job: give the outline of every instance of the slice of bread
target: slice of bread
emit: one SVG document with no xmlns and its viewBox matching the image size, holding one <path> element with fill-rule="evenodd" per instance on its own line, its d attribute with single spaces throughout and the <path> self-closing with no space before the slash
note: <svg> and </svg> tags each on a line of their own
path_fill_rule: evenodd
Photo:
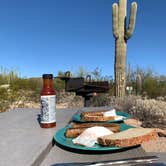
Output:
<svg viewBox="0 0 166 166">
<path fill-rule="evenodd" d="M 80 135 L 86 128 L 68 128 L 67 130 L 66 128 L 65 137 L 70 138 L 74 138 Z"/>
<path fill-rule="evenodd" d="M 65 133 L 65 136 L 69 138 L 74 138 L 78 136 L 85 130 L 90 127 L 92 127 L 97 126 L 97 125 L 93 125 L 93 126 L 78 128 L 68 128 Z M 99 126 L 105 127 L 111 131 L 115 133 L 120 131 L 120 124 L 119 127 L 117 123 L 117 126 L 111 126 L 111 124 L 109 125 L 107 124 L 106 126 L 102 125 L 98 125 Z"/>
<path fill-rule="evenodd" d="M 82 112 L 81 115 L 81 120 L 91 122 L 102 122 L 106 121 L 115 120 L 116 117 L 112 115 L 108 116 L 109 115 L 105 116 L 105 114 L 104 116 L 105 112 L 109 112 L 109 110 L 100 110 L 96 111 L 91 111 L 87 112 L 89 111 L 85 112 Z"/>
<path fill-rule="evenodd" d="M 95 115 L 84 115 L 86 116 L 81 116 L 81 120 L 91 122 L 102 122 L 111 120 L 115 120 L 115 117 L 113 116 L 107 116 L 101 115 L 103 116 Z"/>
<path fill-rule="evenodd" d="M 109 110 L 99 110 L 97 111 L 89 111 L 83 112 L 82 111 L 81 116 L 103 116 L 103 113 Z"/>
<path fill-rule="evenodd" d="M 100 137 L 98 139 L 98 143 L 104 146 L 113 146 L 124 147 L 128 147 L 142 144 L 144 142 L 159 138 L 157 133 L 154 129 L 146 128 L 132 128 L 121 132 L 106 136 Z"/>
<path fill-rule="evenodd" d="M 99 126 L 105 127 L 112 131 L 116 133 L 116 132 L 120 132 L 120 125 L 115 123 L 73 123 L 71 127 L 66 130 L 65 135 L 67 137 L 73 138 L 78 136 L 79 135 L 86 129 L 90 127 Z"/>
<path fill-rule="evenodd" d="M 117 127 L 115 128 L 120 129 L 120 124 L 114 123 L 96 123 L 92 122 L 94 123 L 73 123 L 71 127 L 74 128 L 86 128 L 96 126 L 111 127 Z"/>
</svg>

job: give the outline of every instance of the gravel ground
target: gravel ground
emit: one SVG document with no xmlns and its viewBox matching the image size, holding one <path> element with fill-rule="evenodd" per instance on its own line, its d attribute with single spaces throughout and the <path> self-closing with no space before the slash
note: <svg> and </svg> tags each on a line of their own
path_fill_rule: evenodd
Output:
<svg viewBox="0 0 166 166">
<path fill-rule="evenodd" d="M 146 142 L 141 145 L 143 149 L 147 152 L 166 152 L 166 137 L 160 137 L 156 140 L 154 140 Z M 127 119 L 129 120 L 125 120 L 124 123 L 130 125 L 137 127 L 141 127 L 142 124 L 143 123 L 138 120 L 134 119 Z M 158 133 L 159 134 L 165 136 L 166 136 L 166 130 L 162 130 L 157 128 L 156 130 Z"/>
<path fill-rule="evenodd" d="M 146 142 L 141 145 L 143 149 L 147 152 L 166 152 L 166 137 L 160 137 L 156 140 L 154 140 Z"/>
</svg>

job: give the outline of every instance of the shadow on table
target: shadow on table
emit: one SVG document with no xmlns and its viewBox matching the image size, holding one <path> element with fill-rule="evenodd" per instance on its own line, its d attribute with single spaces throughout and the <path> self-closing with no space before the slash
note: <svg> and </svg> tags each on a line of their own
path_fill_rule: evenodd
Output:
<svg viewBox="0 0 166 166">
<path fill-rule="evenodd" d="M 129 147 L 122 149 L 111 150 L 105 151 L 101 151 L 87 150 L 78 149 L 74 149 L 64 146 L 60 144 L 55 141 L 54 140 L 54 144 L 60 148 L 64 150 L 66 150 L 70 152 L 84 154 L 93 155 L 97 154 L 101 154 L 116 153 L 123 152 L 129 150 L 134 149 L 139 147 L 139 145 L 133 147 Z"/>
<path fill-rule="evenodd" d="M 40 126 L 41 124 L 41 114 L 37 114 L 37 121 Z"/>
<path fill-rule="evenodd" d="M 51 165 L 52 166 L 84 166 L 89 164 L 89 163 L 60 163 Z M 145 163 L 143 164 L 132 164 L 132 166 L 166 166 L 164 163 Z M 89 165 L 93 164 L 94 163 L 90 163 L 91 164 Z"/>
</svg>

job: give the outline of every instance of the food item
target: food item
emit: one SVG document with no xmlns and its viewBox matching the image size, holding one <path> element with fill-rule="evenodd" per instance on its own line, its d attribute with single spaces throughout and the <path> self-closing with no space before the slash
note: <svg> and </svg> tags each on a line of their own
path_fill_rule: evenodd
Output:
<svg viewBox="0 0 166 166">
<path fill-rule="evenodd" d="M 86 129 L 88 128 L 68 128 L 67 130 L 66 128 L 65 137 L 70 138 L 74 138 L 78 136 Z"/>
<path fill-rule="evenodd" d="M 120 129 L 120 125 L 116 123 L 73 123 L 71 127 L 74 128 L 86 128 L 96 126 L 111 127 L 115 127 L 119 129 Z"/>
<path fill-rule="evenodd" d="M 104 121 L 115 120 L 115 118 L 111 116 L 109 117 L 99 116 L 95 116 L 87 115 L 89 116 L 85 116 L 81 117 L 81 120 L 85 121 L 89 121 L 89 122 L 91 121 L 94 122 L 92 121 L 96 122 L 94 121 L 98 122 L 96 121 L 100 122 Z"/>
<path fill-rule="evenodd" d="M 131 128 L 129 129 L 118 133 L 112 134 L 114 135 L 109 135 L 98 138 L 99 145 L 100 144 L 104 146 L 113 146 L 124 147 L 128 147 L 138 145 L 143 143 L 144 142 L 159 138 L 157 133 L 154 129 L 146 128 Z"/>
<path fill-rule="evenodd" d="M 112 116 L 114 117 L 117 116 L 116 111 L 115 109 L 110 109 L 112 110 L 109 110 L 105 112 L 103 112 L 103 116 L 107 117 Z"/>
<path fill-rule="evenodd" d="M 78 136 L 84 131 L 88 128 L 91 128 L 89 127 L 85 127 L 83 128 L 68 128 L 65 133 L 65 136 L 69 138 L 74 138 Z M 115 127 L 104 127 L 111 131 L 115 133 L 120 131 L 120 125 L 119 127 L 117 126 Z"/>
<path fill-rule="evenodd" d="M 106 128 L 101 126 L 95 126 L 93 127 L 88 128 L 81 133 L 78 137 L 72 140 L 74 144 L 82 145 L 83 146 L 90 147 L 94 146 L 95 143 L 97 143 L 98 136 L 99 137 L 107 135 L 113 134 L 113 132 Z"/>
<path fill-rule="evenodd" d="M 104 111 L 105 112 L 109 110 L 100 110 L 98 111 L 91 111 L 83 112 L 82 111 L 81 116 L 103 116 Z"/>
<path fill-rule="evenodd" d="M 117 116 L 115 109 L 110 109 L 112 110 L 103 110 L 97 111 L 85 112 L 81 113 L 81 120 L 88 121 L 100 121 L 98 122 L 102 121 L 117 120 L 122 120 L 123 118 L 123 116 Z"/>
</svg>

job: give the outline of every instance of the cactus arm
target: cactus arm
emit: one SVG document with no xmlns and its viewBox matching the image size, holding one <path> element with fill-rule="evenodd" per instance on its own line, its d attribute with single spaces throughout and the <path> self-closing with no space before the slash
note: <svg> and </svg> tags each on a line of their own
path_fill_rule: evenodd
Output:
<svg viewBox="0 0 166 166">
<path fill-rule="evenodd" d="M 135 23 L 136 19 L 137 7 L 137 3 L 135 2 L 134 1 L 131 5 L 130 17 L 129 22 L 128 28 L 126 32 L 125 33 L 125 39 L 128 40 L 132 35 L 134 31 Z"/>
<path fill-rule="evenodd" d="M 112 6 L 112 22 L 113 30 L 113 34 L 116 39 L 119 37 L 118 28 L 118 4 L 116 3 L 115 2 Z"/>
</svg>

